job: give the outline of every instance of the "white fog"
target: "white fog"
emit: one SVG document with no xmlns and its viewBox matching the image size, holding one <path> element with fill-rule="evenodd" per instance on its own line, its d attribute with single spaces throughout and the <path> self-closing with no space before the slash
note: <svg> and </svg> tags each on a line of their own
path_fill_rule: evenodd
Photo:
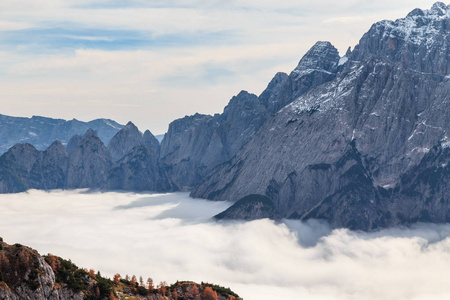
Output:
<svg viewBox="0 0 450 300">
<path fill-rule="evenodd" d="M 331 230 L 325 222 L 317 221 L 303 222 L 288 220 L 282 223 L 266 221 L 216 223 L 210 218 L 232 204 L 189 198 L 187 193 L 162 194 L 108 193 L 90 193 L 82 190 L 48 192 L 32 190 L 27 193 L 0 195 L 1 218 L 0 223 L 0 235 L 8 244 L 21 243 L 36 249 L 42 254 L 51 253 L 71 260 L 80 267 L 97 270 L 110 277 L 116 273 L 150 277 L 156 282 L 164 280 L 170 283 L 180 280 L 187 280 L 211 282 L 230 288 L 246 300 L 303 299 L 450 299 L 450 225 L 417 225 L 410 229 L 390 229 L 372 233 L 354 232 L 347 230 Z"/>
</svg>

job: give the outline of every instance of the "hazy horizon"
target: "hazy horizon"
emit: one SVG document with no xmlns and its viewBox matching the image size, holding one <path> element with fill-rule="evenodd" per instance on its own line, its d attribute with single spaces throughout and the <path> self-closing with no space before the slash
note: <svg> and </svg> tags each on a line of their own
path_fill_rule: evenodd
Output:
<svg viewBox="0 0 450 300">
<path fill-rule="evenodd" d="M 189 198 L 187 193 L 157 194 L 115 192 L 93 193 L 82 190 L 46 192 L 31 190 L 25 193 L 0 195 L 2 214 L 0 221 L 1 235 L 8 244 L 21 243 L 36 249 L 42 254 L 51 253 L 71 260 L 80 267 L 91 268 L 109 277 L 116 273 L 154 278 L 154 282 L 184 280 L 212 282 L 230 288 L 246 300 L 291 299 L 443 299 L 450 297 L 450 286 L 447 279 L 450 275 L 450 225 L 418 224 L 410 228 L 392 228 L 369 233 L 343 229 L 331 230 L 326 222 L 315 220 L 304 222 L 289 220 L 278 222 L 268 220 L 216 223 L 209 218 L 226 208 L 232 203 Z"/>
</svg>

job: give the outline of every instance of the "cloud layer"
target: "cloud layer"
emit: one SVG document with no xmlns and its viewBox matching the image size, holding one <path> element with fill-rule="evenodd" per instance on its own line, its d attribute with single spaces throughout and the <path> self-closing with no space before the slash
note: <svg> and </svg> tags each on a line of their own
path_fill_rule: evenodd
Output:
<svg viewBox="0 0 450 300">
<path fill-rule="evenodd" d="M 382 19 L 393 19 L 402 17 L 416 7 L 429 8 L 434 1 L 367 1 L 345 0 L 336 5 L 335 1 L 271 1 L 235 0 L 231 1 L 179 0 L 171 1 L 75 0 L 2 0 L 0 4 L 0 100 L 3 114 L 22 116 L 41 115 L 71 119 L 75 117 L 84 120 L 101 117 L 113 118 L 122 123 L 132 120 L 143 130 L 148 129 L 155 133 L 164 133 L 170 121 L 188 114 L 221 112 L 229 99 L 243 89 L 260 94 L 277 71 L 290 72 L 304 53 L 318 40 L 330 40 L 342 53 L 350 46 L 354 46 L 372 23 Z"/>
<path fill-rule="evenodd" d="M 346 230 L 331 230 L 326 223 L 315 220 L 304 223 L 290 220 L 280 223 L 264 220 L 245 223 L 240 222 L 216 223 L 211 221 L 210 217 L 228 207 L 230 203 L 191 199 L 184 193 L 158 195 L 126 193 L 89 193 L 82 191 L 55 192 L 32 191 L 22 194 L 0 195 L 1 216 L 0 220 L 1 236 L 9 243 L 19 242 L 34 247 L 42 253 L 49 252 L 72 260 L 81 267 L 94 268 L 111 277 L 115 273 L 151 276 L 157 282 L 164 280 L 171 282 L 179 280 L 209 281 L 230 287 L 247 300 L 286 299 L 448 299 L 450 295 L 450 225 L 418 225 L 410 229 L 398 228 L 371 233 L 353 232 Z"/>
</svg>

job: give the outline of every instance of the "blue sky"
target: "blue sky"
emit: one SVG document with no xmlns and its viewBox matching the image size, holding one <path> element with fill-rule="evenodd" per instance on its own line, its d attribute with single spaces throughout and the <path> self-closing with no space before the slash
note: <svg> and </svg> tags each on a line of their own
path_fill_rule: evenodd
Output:
<svg viewBox="0 0 450 300">
<path fill-rule="evenodd" d="M 373 1 L 361 0 L 325 1 L 310 1 L 236 0 L 222 1 L 208 0 L 141 1 L 43 0 L 1 0 L 0 5 L 0 102 L 2 114 L 21 116 L 41 115 L 58 118 L 88 120 L 102 117 L 114 119 L 122 123 L 132 120 L 141 130 L 149 129 L 156 134 L 165 132 L 169 123 L 174 119 L 199 112 L 211 114 L 221 112 L 230 98 L 242 89 L 259 95 L 277 71 L 290 72 L 308 49 L 318 40 L 328 40 L 343 53 L 348 46 L 354 46 L 371 24 L 379 20 L 400 18 L 416 7 L 428 9 L 435 1 Z"/>
</svg>

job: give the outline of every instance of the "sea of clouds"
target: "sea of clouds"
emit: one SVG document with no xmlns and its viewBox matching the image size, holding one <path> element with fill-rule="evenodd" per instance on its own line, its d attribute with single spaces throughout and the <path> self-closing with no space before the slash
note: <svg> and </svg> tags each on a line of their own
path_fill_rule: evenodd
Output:
<svg viewBox="0 0 450 300">
<path fill-rule="evenodd" d="M 284 299 L 450 299 L 450 225 L 417 225 L 411 228 L 397 228 L 368 233 L 345 230 L 331 230 L 326 222 L 315 220 L 304 222 L 288 220 L 279 223 L 268 220 L 248 222 L 214 222 L 211 217 L 232 205 L 227 202 L 214 202 L 189 198 L 187 193 L 159 194 L 121 193 L 114 192 L 98 193 L 81 190 L 48 192 L 32 190 L 27 193 L 0 195 L 0 234 L 7 243 L 21 243 L 35 248 L 42 254 L 51 253 L 73 261 L 80 267 L 95 269 L 110 277 L 116 273 L 150 277 L 156 282 L 186 280 L 213 282 L 230 288 L 246 300 Z"/>
</svg>

